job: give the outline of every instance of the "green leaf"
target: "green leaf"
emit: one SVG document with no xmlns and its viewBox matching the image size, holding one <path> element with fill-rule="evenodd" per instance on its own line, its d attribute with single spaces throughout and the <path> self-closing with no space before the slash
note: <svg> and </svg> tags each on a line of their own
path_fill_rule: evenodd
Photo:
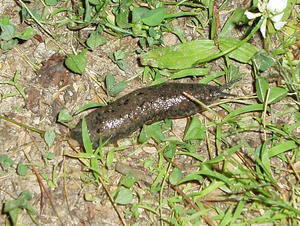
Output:
<svg viewBox="0 0 300 226">
<path fill-rule="evenodd" d="M 121 182 L 120 180 L 120 185 L 122 185 L 126 187 L 127 188 L 131 188 L 134 184 L 135 183 L 138 181 L 133 175 L 129 174 L 127 175 L 122 177 Z"/>
<path fill-rule="evenodd" d="M 9 158 L 8 155 L 4 154 L 1 154 L 0 157 L 0 165 L 2 165 L 2 167 L 7 168 L 14 164 L 14 161 Z"/>
<path fill-rule="evenodd" d="M 187 130 L 184 136 L 184 141 L 195 140 L 200 140 L 204 138 L 205 138 L 205 133 L 206 129 L 202 122 L 200 121 L 198 117 L 193 117 L 190 122 Z"/>
<path fill-rule="evenodd" d="M 235 50 L 229 53 L 228 56 L 240 62 L 244 63 L 248 63 L 251 59 L 258 51 L 258 49 L 253 45 L 249 43 L 246 43 L 244 44 Z M 240 40 L 232 38 L 230 38 L 220 37 L 218 40 L 220 49 L 223 51 L 225 51 L 228 49 L 232 48 L 232 46 L 237 45 L 239 44 Z"/>
<path fill-rule="evenodd" d="M 120 4 L 117 11 L 116 16 L 116 24 L 121 28 L 129 28 L 132 26 L 129 23 L 129 19 L 130 7 L 132 3 L 132 0 L 124 0 L 120 1 Z"/>
<path fill-rule="evenodd" d="M 100 46 L 105 44 L 107 41 L 105 37 L 100 35 L 99 34 L 98 32 L 94 31 L 94 33 L 93 31 L 87 40 L 87 46 L 93 50 L 94 50 Z"/>
<path fill-rule="evenodd" d="M 138 140 L 140 143 L 144 143 L 145 142 L 151 138 L 152 138 L 157 142 L 159 143 L 165 138 L 162 132 L 162 129 L 161 122 L 157 122 L 150 125 L 144 125 L 139 137 Z"/>
<path fill-rule="evenodd" d="M 174 168 L 172 172 L 169 177 L 169 180 L 172 185 L 176 185 L 183 177 L 183 173 L 177 168 Z"/>
<path fill-rule="evenodd" d="M 215 55 L 220 52 L 218 48 L 214 45 L 214 41 L 210 40 L 196 40 L 192 41 L 173 46 L 163 47 L 165 48 L 159 48 L 152 50 L 145 54 L 141 56 L 141 65 L 148 65 L 154 67 L 172 69 L 180 69 L 191 68 L 197 61 L 202 60 Z"/>
<path fill-rule="evenodd" d="M 262 104 L 252 104 L 252 105 L 241 107 L 231 112 L 225 117 L 223 119 L 224 123 L 225 122 L 230 119 L 238 115 L 239 115 L 250 112 L 263 111 L 264 109 L 264 105 Z"/>
<path fill-rule="evenodd" d="M 270 90 L 268 102 L 268 104 L 272 104 L 278 102 L 283 99 L 283 98 L 287 96 L 288 92 L 285 88 L 279 87 L 272 87 Z"/>
<path fill-rule="evenodd" d="M 115 96 L 126 88 L 128 85 L 126 81 L 122 81 L 118 83 L 115 82 L 115 78 L 112 74 L 108 74 L 110 75 L 107 75 L 105 80 L 107 89 L 108 95 L 113 96 Z"/>
<path fill-rule="evenodd" d="M 43 157 L 49 160 L 51 160 L 55 158 L 55 154 L 53 153 L 50 152 L 46 153 L 42 156 L 45 156 Z"/>
<path fill-rule="evenodd" d="M 144 7 L 136 7 L 138 8 L 134 8 L 132 11 L 132 23 L 136 23 L 140 21 L 149 10 L 150 12 L 150 10 Z"/>
<path fill-rule="evenodd" d="M 207 175 L 205 176 L 216 178 L 224 182 L 228 185 L 232 184 L 231 183 L 230 179 L 222 174 L 214 171 L 212 171 L 208 169 L 205 169 L 198 171 L 198 174 L 203 175 Z"/>
<path fill-rule="evenodd" d="M 82 74 L 84 71 L 87 64 L 86 53 L 87 53 L 87 49 L 85 49 L 77 55 L 75 54 L 69 54 L 66 59 L 65 62 L 66 67 L 75 73 Z"/>
<path fill-rule="evenodd" d="M 247 19 L 245 15 L 244 16 L 245 10 L 246 9 L 238 8 L 233 11 L 233 12 L 227 20 L 220 33 L 219 32 L 219 37 L 230 37 L 232 36 L 231 32 L 234 31 L 234 30 L 238 24 L 242 23 L 242 24 L 246 23 L 246 19 Z"/>
<path fill-rule="evenodd" d="M 272 147 L 268 152 L 268 154 L 270 158 L 282 153 L 293 149 L 298 147 L 298 145 L 293 141 L 286 141 L 286 142 L 278 144 L 278 145 Z"/>
<path fill-rule="evenodd" d="M 58 0 L 45 0 L 45 4 L 49 6 L 55 6 L 58 2 Z"/>
<path fill-rule="evenodd" d="M 169 143 L 164 150 L 164 156 L 167 158 L 171 159 L 175 156 L 176 148 L 176 143 L 174 142 L 169 142 Z"/>
<path fill-rule="evenodd" d="M 253 62 L 256 66 L 259 71 L 265 71 L 269 68 L 275 65 L 275 60 L 269 55 L 265 52 L 259 52 L 252 58 Z"/>
<path fill-rule="evenodd" d="M 170 79 L 174 79 L 183 78 L 189 76 L 200 76 L 207 75 L 209 73 L 210 69 L 211 68 L 191 68 L 187 69 L 184 69 L 174 73 L 171 77 L 170 75 Z"/>
<path fill-rule="evenodd" d="M 67 109 L 63 109 L 59 112 L 58 116 L 58 120 L 57 121 L 61 123 L 67 123 L 73 120 L 73 116 L 71 115 Z"/>
<path fill-rule="evenodd" d="M 27 174 L 28 168 L 26 165 L 20 163 L 19 165 L 18 163 L 17 170 L 18 175 L 23 176 L 25 176 Z"/>
<path fill-rule="evenodd" d="M 28 40 L 32 38 L 36 33 L 36 32 L 33 28 L 29 27 L 28 27 L 22 32 L 17 34 L 15 37 L 23 40 Z"/>
<path fill-rule="evenodd" d="M 91 154 L 93 154 L 93 149 L 92 144 L 90 139 L 88 130 L 86 122 L 85 117 L 83 117 L 82 122 L 82 135 L 83 145 L 86 152 L 86 153 Z"/>
<path fill-rule="evenodd" d="M 125 188 L 121 188 L 119 192 L 118 192 L 116 196 L 115 201 L 117 204 L 126 205 L 131 203 L 133 199 L 133 195 L 131 191 L 130 190 Z"/>
<path fill-rule="evenodd" d="M 151 10 L 145 12 L 142 18 L 143 23 L 149 26 L 155 26 L 160 25 L 162 21 L 163 21 L 165 17 L 167 12 L 165 8 L 164 7 L 161 7 Z"/>
<path fill-rule="evenodd" d="M 90 3 L 94 5 L 98 5 L 102 4 L 102 1 L 104 0 L 89 0 Z"/>
<path fill-rule="evenodd" d="M 263 77 L 258 77 L 256 80 L 255 87 L 256 85 L 256 91 L 259 101 L 263 103 L 265 101 L 267 90 L 268 92 L 269 86 L 268 81 Z"/>
<path fill-rule="evenodd" d="M 0 42 L 0 47 L 2 50 L 7 51 L 13 49 L 15 45 L 16 46 L 18 44 L 18 40 L 14 39 L 10 39 L 12 40 L 4 41 Z"/>
<path fill-rule="evenodd" d="M 51 147 L 53 145 L 56 135 L 56 133 L 52 130 L 47 130 L 45 133 L 44 137 L 46 144 L 47 142 L 48 147 Z"/>
<path fill-rule="evenodd" d="M 7 41 L 13 39 L 15 35 L 16 27 L 14 25 L 10 24 L 5 25 L 1 24 L 0 23 L 0 28 L 1 30 L 0 35 L 0 39 L 5 40 L 3 41 Z"/>
<path fill-rule="evenodd" d="M 112 164 L 115 157 L 115 151 L 110 151 L 107 153 L 106 160 L 106 164 L 107 168 L 110 168 Z"/>
<path fill-rule="evenodd" d="M 89 109 L 101 107 L 106 105 L 102 104 L 103 103 L 89 103 L 79 108 L 74 114 L 75 115 L 76 115 L 84 111 Z"/>
</svg>

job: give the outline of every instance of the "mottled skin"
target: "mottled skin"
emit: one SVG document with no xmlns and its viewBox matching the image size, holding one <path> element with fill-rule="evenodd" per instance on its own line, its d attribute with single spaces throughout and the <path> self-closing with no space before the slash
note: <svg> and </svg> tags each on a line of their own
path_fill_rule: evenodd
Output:
<svg viewBox="0 0 300 226">
<path fill-rule="evenodd" d="M 94 147 L 98 146 L 100 136 L 103 142 L 109 138 L 109 142 L 113 142 L 119 139 L 126 137 L 141 127 L 145 124 L 150 124 L 154 122 L 166 119 L 182 118 L 183 117 L 190 116 L 202 110 L 199 105 L 184 95 L 184 92 L 189 94 L 198 99 L 205 104 L 210 104 L 220 96 L 223 95 L 222 90 L 228 86 L 215 86 L 198 84 L 184 83 L 164 83 L 158 85 L 142 88 L 134 91 L 120 98 L 104 107 L 100 107 L 86 116 L 87 125 L 92 143 Z M 75 128 L 71 130 L 71 137 L 82 144 L 81 131 L 81 125 L 82 121 L 81 119 Z"/>
</svg>

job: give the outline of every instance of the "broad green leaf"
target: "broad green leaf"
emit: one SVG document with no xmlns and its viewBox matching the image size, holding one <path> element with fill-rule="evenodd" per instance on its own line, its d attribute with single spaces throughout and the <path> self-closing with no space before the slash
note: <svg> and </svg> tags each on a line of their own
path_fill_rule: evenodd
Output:
<svg viewBox="0 0 300 226">
<path fill-rule="evenodd" d="M 265 52 L 259 52 L 252 59 L 254 63 L 259 71 L 265 71 L 269 68 L 275 65 L 275 60 L 269 55 Z"/>
<path fill-rule="evenodd" d="M 93 50 L 94 50 L 100 46 L 105 44 L 107 40 L 106 39 L 105 37 L 100 35 L 99 33 L 94 31 L 94 33 L 93 31 L 87 40 L 87 42 L 86 42 L 88 47 L 89 47 Z"/>
<path fill-rule="evenodd" d="M 161 7 L 151 10 L 145 12 L 142 18 L 143 23 L 149 26 L 156 26 L 160 25 L 162 21 L 163 21 L 165 17 L 167 12 L 165 8 L 164 7 Z"/>
<path fill-rule="evenodd" d="M 133 195 L 131 191 L 129 189 L 125 188 L 121 188 L 119 192 L 118 192 L 116 196 L 115 201 L 117 204 L 126 205 L 131 203 L 133 199 Z"/>
<path fill-rule="evenodd" d="M 110 74 L 106 76 L 105 81 L 107 89 L 107 91 L 108 95 L 113 96 L 115 96 L 126 88 L 128 85 L 126 81 L 122 81 L 118 83 L 115 82 L 115 77 L 111 74 Z"/>
<path fill-rule="evenodd" d="M 44 0 L 46 5 L 51 6 L 55 6 L 58 2 L 58 0 Z"/>
<path fill-rule="evenodd" d="M 133 175 L 129 174 L 127 175 L 122 177 L 122 178 L 119 184 L 125 186 L 127 188 L 131 188 L 134 184 L 135 183 L 138 181 Z"/>
<path fill-rule="evenodd" d="M 163 47 L 165 48 L 159 48 L 152 50 L 145 54 L 141 56 L 141 61 L 142 65 L 148 65 L 154 67 L 172 69 L 180 69 L 191 68 L 194 64 L 196 62 L 200 60 L 205 59 L 219 53 L 219 49 L 215 46 L 213 40 L 196 40 L 192 41 L 173 46 Z"/>
<path fill-rule="evenodd" d="M 26 175 L 28 171 L 28 167 L 25 165 L 20 163 L 19 165 L 18 163 L 17 170 L 18 175 L 23 176 L 25 176 Z"/>
<path fill-rule="evenodd" d="M 229 57 L 234 59 L 240 62 L 244 63 L 248 63 L 251 59 L 258 51 L 258 49 L 253 45 L 249 43 L 246 43 L 237 49 L 233 51 L 228 54 Z M 233 38 L 229 38 L 221 37 L 218 39 L 220 49 L 223 51 L 225 51 L 233 46 L 238 44 L 241 41 Z"/>
<path fill-rule="evenodd" d="M 58 117 L 58 122 L 63 123 L 67 123 L 73 120 L 73 116 L 71 115 L 67 109 L 63 109 L 59 112 Z"/>
<path fill-rule="evenodd" d="M 169 177 L 169 180 L 172 185 L 176 185 L 182 178 L 183 177 L 183 173 L 177 168 L 174 168 Z"/>
<path fill-rule="evenodd" d="M 56 135 L 56 133 L 52 130 L 47 130 L 45 133 L 44 137 L 46 144 L 47 142 L 48 147 L 51 147 L 53 145 Z"/>
<path fill-rule="evenodd" d="M 116 13 L 116 22 L 118 26 L 118 27 L 123 28 L 129 28 L 132 26 L 129 23 L 130 5 L 131 7 L 132 1 L 133 0 L 122 0 L 121 2 L 120 0 L 120 4 Z"/>
<path fill-rule="evenodd" d="M 140 21 L 149 10 L 149 9 L 142 7 L 136 7 L 138 8 L 134 8 L 132 11 L 132 23 L 136 23 Z"/>
<path fill-rule="evenodd" d="M 14 161 L 9 158 L 8 155 L 4 154 L 1 154 L 0 157 L 0 165 L 5 168 L 7 168 L 14 164 Z"/>
<path fill-rule="evenodd" d="M 277 102 L 281 100 L 285 97 L 287 96 L 288 92 L 285 88 L 279 87 L 272 87 L 270 90 L 268 101 L 268 104 L 272 104 Z"/>
<path fill-rule="evenodd" d="M 144 125 L 139 137 L 138 140 L 140 143 L 144 143 L 145 142 L 151 138 L 152 138 L 159 143 L 165 138 L 165 137 L 162 132 L 162 129 L 161 122 L 157 122 L 150 125 Z"/>
<path fill-rule="evenodd" d="M 193 140 L 200 140 L 204 138 L 205 136 L 205 132 L 206 128 L 205 127 L 198 117 L 193 117 L 190 122 L 184 136 L 184 141 Z"/>
<path fill-rule="evenodd" d="M 0 48 L 5 51 L 7 51 L 13 49 L 15 45 L 16 46 L 18 44 L 18 40 L 16 39 L 10 39 L 12 40 L 4 41 L 0 42 Z"/>
<path fill-rule="evenodd" d="M 259 101 L 263 103 L 265 101 L 267 90 L 268 92 L 269 86 L 268 81 L 263 77 L 258 77 L 256 80 L 255 84 L 257 96 L 258 96 Z"/>
<path fill-rule="evenodd" d="M 120 82 L 115 84 L 109 91 L 109 95 L 112 96 L 116 96 L 118 94 L 126 88 L 128 87 L 128 85 L 126 81 L 122 81 Z"/>
<path fill-rule="evenodd" d="M 0 25 L 0 40 L 3 39 L 1 40 L 7 41 L 13 39 L 15 35 L 16 27 L 14 25 L 10 24 L 5 25 L 1 24 Z"/>
<path fill-rule="evenodd" d="M 84 71 L 87 64 L 87 62 L 86 55 L 87 51 L 85 48 L 83 51 L 78 54 L 69 54 L 66 59 L 65 62 L 66 67 L 75 73 L 82 74 Z"/>
</svg>

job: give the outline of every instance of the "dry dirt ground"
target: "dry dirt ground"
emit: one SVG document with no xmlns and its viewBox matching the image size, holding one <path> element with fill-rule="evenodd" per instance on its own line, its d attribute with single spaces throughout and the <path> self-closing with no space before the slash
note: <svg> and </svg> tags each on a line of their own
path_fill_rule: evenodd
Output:
<svg viewBox="0 0 300 226">
<path fill-rule="evenodd" d="M 131 78 L 142 73 L 135 50 L 138 48 L 137 39 L 130 37 L 120 39 L 107 35 L 108 43 L 95 52 L 88 52 L 88 66 L 84 75 L 73 74 L 65 69 L 62 63 L 62 54 L 78 51 L 78 43 L 72 33 L 62 28 L 57 28 L 55 32 L 59 41 L 55 43 L 52 39 L 38 29 L 35 37 L 17 46 L 9 52 L 0 52 L 0 81 L 10 81 L 15 73 L 19 73 L 18 82 L 26 93 L 26 99 L 19 95 L 15 87 L 11 85 L 0 85 L 0 96 L 11 92 L 17 95 L 0 99 L 0 113 L 23 124 L 43 130 L 54 130 L 58 135 L 53 146 L 49 148 L 41 136 L 37 133 L 18 125 L 4 120 L 0 120 L 0 154 L 7 154 L 13 162 L 12 166 L 5 169 L 0 168 L 0 204 L 4 204 L 9 200 L 16 199 L 22 191 L 29 190 L 33 196 L 31 203 L 38 214 L 32 216 L 42 225 L 120 225 L 121 221 L 110 202 L 107 192 L 111 194 L 116 191 L 121 175 L 113 170 L 105 170 L 109 181 L 105 190 L 101 184 L 96 185 L 84 165 L 77 159 L 66 157 L 68 153 L 75 154 L 78 149 L 74 150 L 64 136 L 69 132 L 66 127 L 56 122 L 59 111 L 65 108 L 73 112 L 86 103 L 109 100 L 105 92 L 103 80 L 107 74 L 114 74 L 118 81 Z M 144 159 L 157 151 L 154 145 L 140 146 L 135 144 L 137 133 L 129 139 L 122 140 L 119 144 L 126 144 L 130 147 L 117 154 L 119 162 L 133 163 L 137 166 L 142 165 Z M 0 15 L 8 15 L 12 22 L 21 30 L 27 25 L 21 24 L 19 15 L 20 7 L 12 0 L 2 0 L 0 6 Z M 125 59 L 129 64 L 128 70 L 124 73 L 110 58 L 111 54 L 119 49 L 126 50 L 130 55 Z M 251 94 L 253 90 L 252 80 L 250 76 L 245 76 L 245 78 L 232 93 L 240 94 Z M 172 133 L 181 138 L 185 127 L 186 119 L 174 120 L 175 127 Z M 144 86 L 140 78 L 131 79 L 128 87 L 119 96 L 126 94 L 135 89 Z M 16 173 L 16 166 L 21 163 L 26 163 L 30 170 L 25 176 L 21 176 Z M 21 213 L 18 220 L 25 225 L 32 225 L 32 221 L 28 214 Z M 144 225 L 151 224 L 151 217 L 141 211 L 139 222 Z M 166 45 L 172 45 L 178 42 L 171 34 L 165 37 Z M 9 220 L 6 214 L 0 214 L 0 225 L 4 225 Z M 257 145 L 258 139 L 249 133 L 248 141 L 252 140 L 253 146 Z M 242 73 L 249 75 L 250 71 L 248 67 L 243 65 Z M 150 198 L 152 194 L 144 193 L 140 188 L 140 194 Z M 126 220 L 128 224 L 132 224 L 136 221 L 132 218 Z M 194 40 L 198 35 L 192 34 L 187 36 Z M 124 210 L 125 206 L 118 206 L 120 213 Z M 48 153 L 54 154 L 53 158 L 46 158 Z M 78 35 L 85 36 L 85 30 Z M 92 201 L 87 197 L 92 196 Z M 75 120 L 79 121 L 79 115 Z M 153 218 L 152 223 L 157 221 Z"/>
</svg>

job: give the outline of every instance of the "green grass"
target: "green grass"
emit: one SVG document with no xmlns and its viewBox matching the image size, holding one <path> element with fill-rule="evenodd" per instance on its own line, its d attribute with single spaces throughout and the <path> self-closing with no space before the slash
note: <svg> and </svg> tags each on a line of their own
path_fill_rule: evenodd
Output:
<svg viewBox="0 0 300 226">
<path fill-rule="evenodd" d="M 94 150 L 89 139 L 85 121 L 83 121 L 84 152 L 80 153 L 67 152 L 66 156 L 78 159 L 89 172 L 82 172 L 81 186 L 92 184 L 96 186 L 101 185 L 123 224 L 127 222 L 143 224 L 146 218 L 147 222 L 175 225 L 244 225 L 271 223 L 277 225 L 298 225 L 300 218 L 299 176 L 300 146 L 300 115 L 299 111 L 300 97 L 300 62 L 294 50 L 299 47 L 299 1 L 290 0 L 284 18 L 288 23 L 278 32 L 269 19 L 267 23 L 267 35 L 264 40 L 258 33 L 264 18 L 250 21 L 244 15 L 245 9 L 240 8 L 229 16 L 223 27 L 218 27 L 218 19 L 214 10 L 214 1 L 195 1 L 167 2 L 152 0 L 142 2 L 129 0 L 121 1 L 87 0 L 75 3 L 72 9 L 67 7 L 68 1 L 45 1 L 40 9 L 32 4 L 19 0 L 23 20 L 29 22 L 50 36 L 57 45 L 62 46 L 63 41 L 55 31 L 56 26 L 64 27 L 69 34 L 89 28 L 93 29 L 86 38 L 76 37 L 80 47 L 72 53 L 62 49 L 67 56 L 66 65 L 71 71 L 83 75 L 87 73 L 89 62 L 86 53 L 99 50 L 108 41 L 108 34 L 120 39 L 130 36 L 138 39 L 140 46 L 136 51 L 140 56 L 143 72 L 138 76 L 141 81 L 151 84 L 191 77 L 201 77 L 200 83 L 220 84 L 220 78 L 226 81 L 243 79 L 231 88 L 242 87 L 245 76 L 252 76 L 254 93 L 240 94 L 236 97 L 216 103 L 220 108 L 209 108 L 210 114 L 205 116 L 197 115 L 190 119 L 183 138 L 172 135 L 172 121 L 168 120 L 144 126 L 139 135 L 135 134 L 135 149 L 154 146 L 157 152 L 138 162 L 130 163 L 136 167 L 125 166 L 119 168 L 114 166 L 126 158 L 121 153 L 131 147 L 106 148 L 106 143 Z M 101 80 L 106 82 L 107 90 L 110 99 L 131 85 L 129 79 L 117 83 L 111 74 Z M 188 41 L 183 31 L 190 28 L 173 26 L 171 22 L 183 18 L 202 36 L 201 41 Z M 112 54 L 112 60 L 122 70 L 127 71 L 126 53 L 120 51 Z M 168 32 L 174 34 L 181 43 L 175 46 L 163 46 L 163 35 Z M 114 182 L 110 176 L 117 172 L 124 175 L 114 191 L 108 189 Z M 12 80 L 1 85 L 13 85 L 24 99 L 26 95 L 14 76 Z M 229 1 L 224 1 L 218 11 L 223 12 L 229 9 Z M 65 125 L 73 119 L 72 115 L 64 112 L 68 116 L 60 119 Z M 247 64 L 252 73 L 245 75 L 239 69 Z M 52 145 L 55 135 L 48 132 L 48 144 Z M 82 110 L 100 105 L 91 104 L 81 107 Z M 18 39 L 15 34 L 2 43 Z M 239 34 L 243 38 L 237 38 L 233 35 L 240 27 Z M 30 214 L 34 214 L 29 203 L 26 199 Z M 271 80 L 272 74 L 277 76 L 276 83 Z M 9 94 L 0 94 L 9 99 Z M 218 68 L 213 67 L 217 59 Z M 28 207 L 17 206 L 17 210 Z M 16 221 L 16 213 L 11 220 Z M 14 45 L 22 44 L 15 40 Z"/>
</svg>

